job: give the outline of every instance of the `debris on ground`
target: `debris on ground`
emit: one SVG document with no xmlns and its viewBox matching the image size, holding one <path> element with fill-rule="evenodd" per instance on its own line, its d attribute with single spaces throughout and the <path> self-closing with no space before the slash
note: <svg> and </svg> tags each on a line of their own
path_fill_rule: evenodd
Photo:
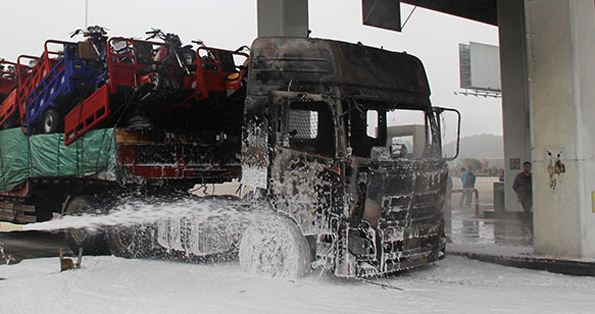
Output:
<svg viewBox="0 0 595 314">
<path fill-rule="evenodd" d="M 0 242 L 0 265 L 5 264 L 13 264 L 16 260 L 9 255 L 5 254 L 4 249 L 4 244 Z M 3 278 L 0 278 L 0 280 L 3 280 Z"/>
</svg>

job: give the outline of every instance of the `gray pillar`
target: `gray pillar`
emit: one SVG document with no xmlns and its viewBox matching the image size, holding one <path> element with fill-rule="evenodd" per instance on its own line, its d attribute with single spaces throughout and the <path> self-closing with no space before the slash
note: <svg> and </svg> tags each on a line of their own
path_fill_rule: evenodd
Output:
<svg viewBox="0 0 595 314">
<path fill-rule="evenodd" d="M 257 5 L 258 33 L 258 37 L 272 37 L 276 36 L 291 37 L 307 37 L 308 29 L 308 0 L 258 0 Z"/>
<path fill-rule="evenodd" d="M 595 188 L 595 92 L 595 6 L 593 1 L 577 0 L 528 0 L 527 5 L 528 19 L 531 91 L 532 156 L 534 161 L 533 180 L 534 202 L 534 244 L 536 253 L 557 256 L 595 258 L 595 210 L 593 206 L 593 195 Z M 566 173 L 550 176 L 548 151 L 555 157 L 560 153 L 560 159 L 565 165 Z"/>
<path fill-rule="evenodd" d="M 502 94 L 505 173 L 505 208 L 509 211 L 522 211 L 512 187 L 514 177 L 521 171 L 518 167 L 525 161 L 530 160 L 530 139 L 529 96 L 525 10 L 523 1 L 497 0 L 498 15 Z"/>
</svg>

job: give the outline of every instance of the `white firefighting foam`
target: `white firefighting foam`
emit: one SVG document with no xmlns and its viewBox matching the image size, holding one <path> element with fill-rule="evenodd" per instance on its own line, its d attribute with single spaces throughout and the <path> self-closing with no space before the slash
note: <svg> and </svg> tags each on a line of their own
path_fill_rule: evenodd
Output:
<svg viewBox="0 0 595 314">
<path fill-rule="evenodd" d="M 251 215 L 253 211 L 248 211 L 242 203 L 236 200 L 218 199 L 187 198 L 171 202 L 161 202 L 131 201 L 118 205 L 106 214 L 85 214 L 78 216 L 65 216 L 45 222 L 29 224 L 23 226 L 23 231 L 58 231 L 71 228 L 82 228 L 93 230 L 106 226 L 129 226 L 139 224 L 148 224 L 157 222 L 164 219 L 171 219 L 189 217 L 198 222 L 204 222 L 219 217 L 242 217 Z"/>
</svg>

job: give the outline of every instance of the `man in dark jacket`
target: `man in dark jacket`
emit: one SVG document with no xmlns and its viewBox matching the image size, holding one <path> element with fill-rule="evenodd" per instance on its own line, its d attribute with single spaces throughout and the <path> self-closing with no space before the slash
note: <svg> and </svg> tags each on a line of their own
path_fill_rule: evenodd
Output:
<svg viewBox="0 0 595 314">
<path fill-rule="evenodd" d="M 523 221 L 525 224 L 530 226 L 530 222 L 532 219 L 532 184 L 531 163 L 527 161 L 523 163 L 523 172 L 519 173 L 515 178 L 513 184 L 513 189 L 516 193 L 517 197 L 523 208 L 524 212 L 524 217 Z"/>
</svg>

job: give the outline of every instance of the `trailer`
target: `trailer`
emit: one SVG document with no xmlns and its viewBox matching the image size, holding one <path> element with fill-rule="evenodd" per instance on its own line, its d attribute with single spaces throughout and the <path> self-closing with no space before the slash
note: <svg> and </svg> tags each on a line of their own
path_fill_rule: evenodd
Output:
<svg viewBox="0 0 595 314">
<path fill-rule="evenodd" d="M 225 146 L 200 140 L 199 136 L 177 135 L 154 132 L 148 133 L 116 128 L 107 128 L 90 131 L 72 145 L 66 147 L 62 133 L 27 136 L 18 128 L 0 131 L 0 220 L 21 223 L 27 223 L 50 220 L 53 214 L 67 215 L 80 214 L 84 212 L 107 213 L 108 205 L 105 200 L 112 199 L 114 195 L 126 196 L 142 191 L 151 195 L 166 195 L 178 190 L 186 191 L 198 183 L 219 183 L 228 181 L 241 176 L 240 160 Z M 105 235 L 101 233 L 96 236 L 81 230 L 68 233 L 67 239 L 73 248 L 83 247 L 88 254 L 106 252 Z"/>
<path fill-rule="evenodd" d="M 305 38 L 258 38 L 252 45 L 247 68 L 234 60 L 235 52 L 212 49 L 207 60 L 197 52 L 195 75 L 185 75 L 181 89 L 166 98 L 179 97 L 169 108 L 178 107 L 176 123 L 165 121 L 150 129 L 114 126 L 105 128 L 109 115 L 100 126 L 82 122 L 98 116 L 95 106 L 109 112 L 112 92 L 140 77 L 139 49 L 128 49 L 127 55 L 107 54 L 112 66 L 124 69 L 110 73 L 110 80 L 66 116 L 66 134 L 20 135 L 17 146 L 33 148 L 27 154 L 22 150 L 0 147 L 4 153 L 13 151 L 20 157 L 0 158 L 4 166 L 1 178 L 9 183 L 4 190 L 2 210 L 16 221 L 30 210 L 37 221 L 48 219 L 53 212 L 70 215 L 109 211 L 115 196 L 141 190 L 143 195 L 161 197 L 165 191 L 186 190 L 195 183 L 219 183 L 236 179 L 253 191 L 237 204 L 247 210 L 259 208 L 259 218 L 230 227 L 231 221 L 219 220 L 210 225 L 185 217 L 170 217 L 152 224 L 110 227 L 98 231 L 68 230 L 67 237 L 74 250 L 82 247 L 85 252 L 104 252 L 108 247 L 112 254 L 127 257 L 154 257 L 157 253 L 200 258 L 220 254 L 239 256 L 241 268 L 249 272 L 280 276 L 300 277 L 313 268 L 324 268 L 339 277 L 356 278 L 394 273 L 443 259 L 445 245 L 443 209 L 448 172 L 447 161 L 457 156 L 444 156 L 442 149 L 443 114 L 454 114 L 460 120 L 457 110 L 433 107 L 430 102 L 430 90 L 423 65 L 420 60 L 411 55 L 336 41 Z M 17 134 L 18 130 L 0 131 L 0 145 Z M 125 58 L 137 58 L 136 62 L 128 63 Z M 116 78 L 115 73 L 130 73 Z M 413 118 L 413 122 L 403 122 L 405 118 Z M 49 174 L 39 169 L 52 169 Z"/>
</svg>

